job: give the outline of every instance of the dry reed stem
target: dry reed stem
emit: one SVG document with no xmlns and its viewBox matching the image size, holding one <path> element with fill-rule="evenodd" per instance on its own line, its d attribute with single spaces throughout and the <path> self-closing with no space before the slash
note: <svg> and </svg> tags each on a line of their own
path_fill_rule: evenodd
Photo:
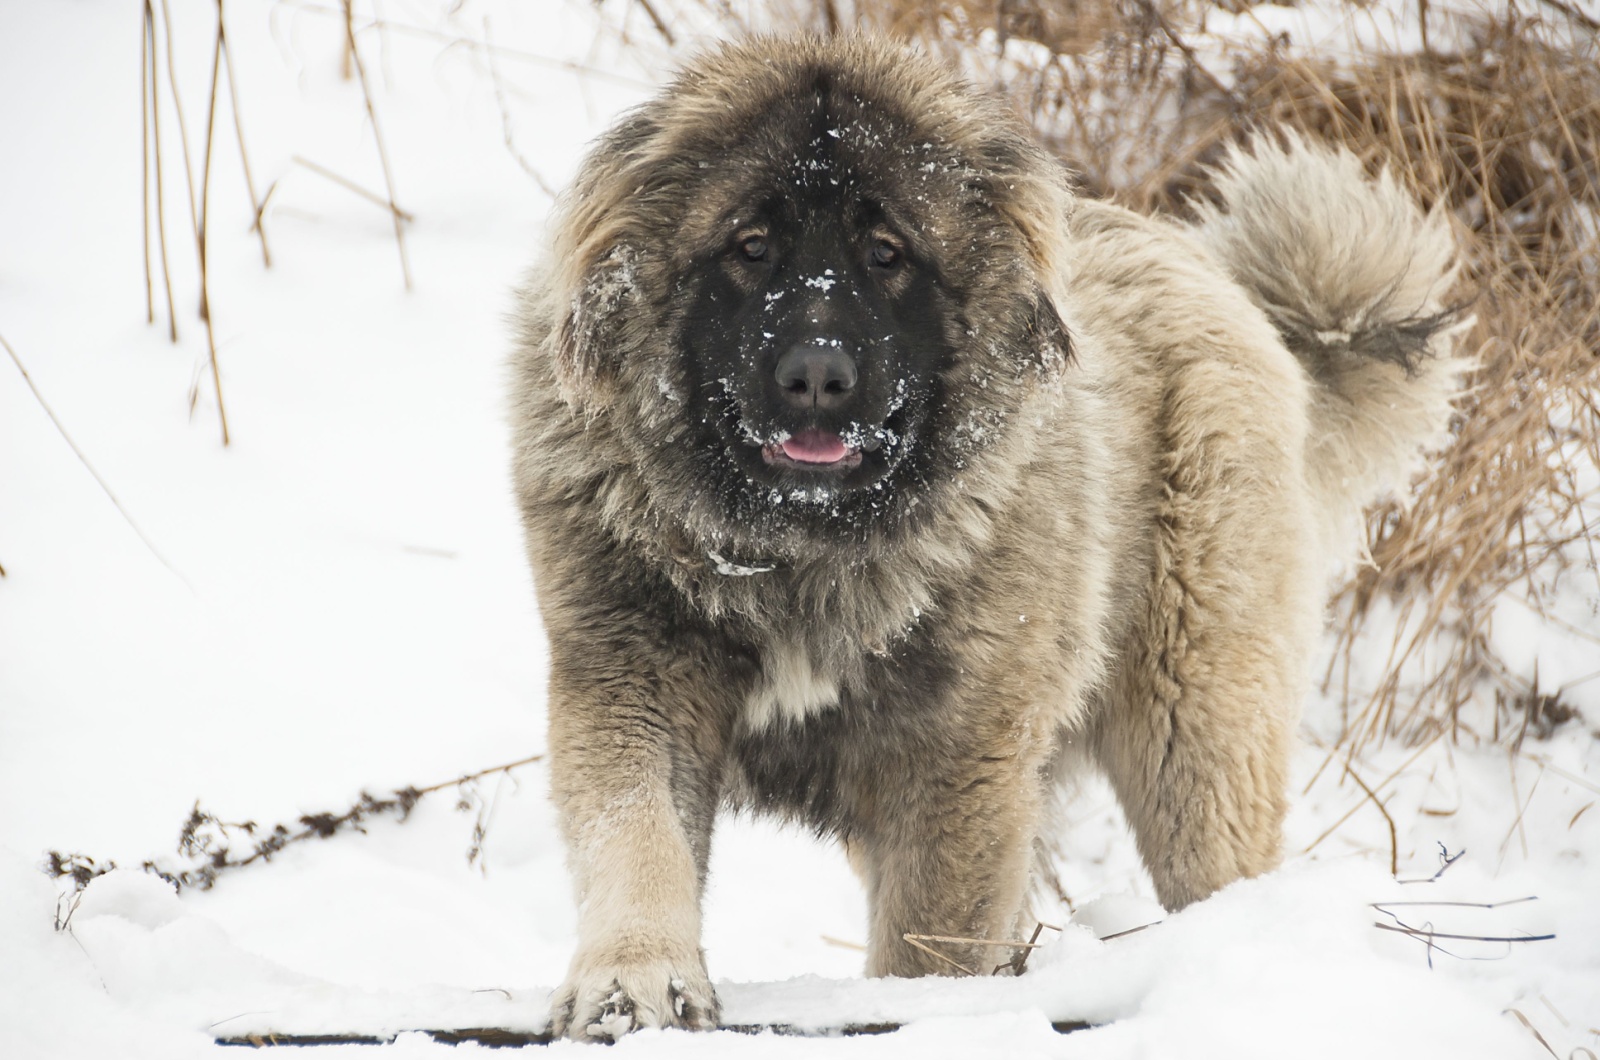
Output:
<svg viewBox="0 0 1600 1060">
<path fill-rule="evenodd" d="M 342 0 L 347 56 L 354 68 L 362 90 L 365 105 L 372 127 L 377 151 L 386 183 L 388 198 L 405 289 L 410 290 L 412 285 L 404 238 L 403 215 L 397 204 L 394 180 L 384 143 L 366 70 L 358 48 L 354 24 L 353 0 Z"/>
<path fill-rule="evenodd" d="M 1042 945 L 1036 942 L 1045 925 L 1041 922 L 1036 927 L 1029 941 L 1009 940 L 995 940 L 927 934 L 907 933 L 901 935 L 904 941 L 968 975 L 977 975 L 975 971 L 924 943 L 933 942 L 1007 948 L 1015 951 L 1011 959 L 997 966 L 991 974 L 996 974 L 1007 969 L 1018 975 L 1022 974 L 1028 953 Z"/>
<path fill-rule="evenodd" d="M 1515 1008 L 1509 1008 L 1505 1011 L 1517 1018 L 1522 1024 L 1546 1050 L 1551 1056 L 1560 1060 L 1560 1056 L 1533 1024 L 1521 1011 Z M 1576 1050 L 1572 1055 L 1576 1056 Z"/>
<path fill-rule="evenodd" d="M 1040 944 L 1015 940 L 995 940 L 926 934 L 916 934 L 908 933 L 902 936 L 907 941 L 917 940 L 975 945 L 992 947 L 1025 948 L 1029 949 L 1038 948 Z"/>
<path fill-rule="evenodd" d="M 1386 913 L 1392 907 L 1437 907 L 1493 909 L 1539 900 L 1536 895 L 1528 895 L 1523 897 L 1492 902 L 1481 902 L 1438 900 L 1385 901 L 1369 903 L 1370 907 Z"/>
<path fill-rule="evenodd" d="M 655 7 L 651 0 L 637 0 L 638 5 L 643 9 L 657 31 L 668 46 L 673 47 L 677 43 L 674 35 Z"/>
<path fill-rule="evenodd" d="M 1038 921 L 1027 943 L 1015 951 L 1009 961 L 995 967 L 991 974 L 997 975 L 1004 970 L 1008 970 L 1015 976 L 1020 976 L 1025 973 L 1027 961 L 1032 951 L 1037 945 L 1037 940 L 1044 929 L 1048 926 L 1059 933 L 1061 929 Z"/>
<path fill-rule="evenodd" d="M 151 262 L 150 202 L 150 137 L 149 114 L 151 83 L 150 71 L 151 49 L 150 30 L 148 20 L 148 0 L 141 13 L 141 183 L 143 209 L 141 215 L 142 231 L 143 267 L 146 284 L 147 308 L 147 325 L 155 322 L 153 274 Z"/>
<path fill-rule="evenodd" d="M 1539 935 L 1504 936 L 1487 936 L 1439 932 L 1429 929 L 1403 925 L 1393 925 L 1375 921 L 1372 925 L 1382 930 L 1401 933 L 1423 940 L 1441 939 L 1479 942 L 1518 943 L 1555 940 L 1556 935 L 1552 933 Z"/>
<path fill-rule="evenodd" d="M 390 212 L 400 219 L 408 222 L 414 220 L 413 215 L 399 208 L 391 201 L 369 190 L 333 171 L 299 155 L 290 158 L 293 163 L 303 167 L 345 188 Z"/>
<path fill-rule="evenodd" d="M 169 87 L 179 131 L 183 157 L 183 167 L 189 201 L 189 216 L 192 231 L 198 245 L 199 239 L 199 211 L 194 180 L 192 158 L 176 72 L 176 64 L 172 20 L 168 0 L 159 0 L 167 44 L 166 55 Z M 204 296 L 202 291 L 201 298 L 203 304 Z"/>
<path fill-rule="evenodd" d="M 975 969 L 970 968 L 920 941 L 918 936 L 908 933 L 903 935 L 904 941 L 964 974 L 970 976 L 975 976 L 977 973 Z"/>
<path fill-rule="evenodd" d="M 642 80 L 592 65 L 547 56 L 503 45 L 494 45 L 491 50 L 502 58 L 591 77 L 634 88 L 647 89 L 655 86 Z M 378 16 L 376 12 L 363 25 L 362 29 L 375 29 L 383 33 L 403 35 L 475 51 L 486 48 L 484 43 L 470 37 Z M 294 7 L 305 12 L 343 19 L 343 9 L 301 0 L 277 0 L 281 4 Z"/>
<path fill-rule="evenodd" d="M 161 142 L 159 80 L 157 69 L 157 42 L 153 7 L 150 0 L 144 0 L 144 23 L 148 54 L 148 109 L 150 137 L 146 147 L 153 145 L 155 184 L 154 195 L 158 238 L 169 321 L 169 340 L 175 344 L 178 340 L 175 305 L 166 235 L 164 200 L 163 154 Z M 146 178 L 144 208 L 147 221 L 150 209 L 149 184 Z M 148 240 L 146 259 L 148 264 Z"/>
<path fill-rule="evenodd" d="M 144 870 L 160 877 L 177 888 L 210 889 L 222 872 L 265 861 L 291 844 L 332 837 L 346 830 L 363 830 L 365 823 L 380 815 L 395 814 L 404 822 L 421 797 L 451 787 L 462 788 L 490 774 L 508 776 L 511 769 L 541 761 L 545 755 L 537 754 L 424 787 L 410 786 L 392 791 L 390 798 L 378 799 L 363 790 L 354 804 L 342 813 L 329 812 L 305 814 L 296 819 L 297 829 L 282 823 L 265 828 L 253 821 L 227 822 L 204 810 L 197 800 L 180 832 L 177 848 L 180 861 L 174 863 L 151 859 L 143 863 Z M 93 879 L 118 867 L 114 861 L 94 859 L 85 855 L 49 851 L 48 856 L 49 873 L 58 878 L 71 877 L 75 891 L 81 891 Z M 474 849 L 480 852 L 485 822 L 480 818 L 474 829 Z M 235 842 L 252 844 L 248 855 L 235 856 Z"/>
<path fill-rule="evenodd" d="M 231 444 L 220 375 L 213 316 L 209 295 L 209 256 L 208 252 L 210 225 L 209 204 L 219 79 L 222 59 L 223 40 L 220 19 L 214 45 L 199 214 L 197 228 L 197 242 L 201 287 L 201 314 L 206 330 L 209 361 L 219 415 L 222 446 Z M 192 412 L 198 400 L 198 381 L 190 392 L 190 407 Z"/>
<path fill-rule="evenodd" d="M 38 403 L 58 432 L 125 521 L 153 556 L 175 576 L 188 587 L 188 581 L 165 557 L 149 538 L 116 496 L 108 484 L 74 440 L 30 376 L 19 356 L 4 336 L 0 334 L 0 346 L 4 348 Z"/>
<path fill-rule="evenodd" d="M 552 199 L 558 198 L 558 193 L 526 159 L 514 144 L 511 115 L 506 103 L 504 85 L 499 73 L 495 57 L 496 51 L 493 45 L 490 19 L 486 15 L 483 20 L 484 39 L 483 50 L 494 96 L 500 115 L 505 146 L 516 162 L 544 193 Z"/>
<path fill-rule="evenodd" d="M 1367 797 L 1383 817 L 1388 829 L 1390 845 L 1390 876 L 1398 876 L 1398 842 L 1396 825 L 1393 818 L 1382 801 L 1377 796 L 1374 790 L 1368 786 L 1352 768 L 1347 767 L 1347 773 L 1363 791 Z"/>
<path fill-rule="evenodd" d="M 1500 846 L 1498 853 L 1502 863 L 1513 836 L 1519 838 L 1522 854 L 1525 860 L 1529 853 L 1527 837 L 1523 822 L 1526 812 L 1532 801 L 1544 776 L 1544 769 L 1540 770 L 1533 783 L 1525 800 L 1521 800 L 1518 794 L 1515 773 L 1515 764 L 1513 761 L 1511 772 L 1511 784 L 1514 801 L 1520 801 L 1517 813 Z"/>
<path fill-rule="evenodd" d="M 258 234 L 264 267 L 271 268 L 271 256 L 263 221 L 265 199 L 257 197 L 247 149 L 237 85 L 237 72 L 225 31 L 224 22 L 223 0 L 217 0 L 218 37 L 224 61 L 227 67 L 227 79 L 233 120 L 244 176 L 253 214 L 252 230 Z"/>
</svg>

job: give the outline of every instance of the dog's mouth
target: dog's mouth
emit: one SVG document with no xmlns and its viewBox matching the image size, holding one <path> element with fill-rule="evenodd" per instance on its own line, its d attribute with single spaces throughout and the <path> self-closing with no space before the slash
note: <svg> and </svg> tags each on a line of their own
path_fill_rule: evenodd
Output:
<svg viewBox="0 0 1600 1060">
<path fill-rule="evenodd" d="M 846 495 L 874 487 L 899 466 L 916 444 L 917 419 L 912 402 L 896 401 L 885 416 L 836 422 L 782 422 L 785 417 L 745 416 L 739 402 L 726 393 L 712 397 L 712 413 L 703 420 L 721 437 L 721 450 L 748 485 L 757 489 L 760 497 L 773 503 L 788 500 L 837 503 Z"/>
<path fill-rule="evenodd" d="M 862 461 L 862 449 L 848 444 L 838 433 L 817 428 L 809 428 L 780 441 L 767 443 L 762 448 L 762 459 L 770 466 L 816 472 L 845 471 L 858 467 Z"/>
</svg>

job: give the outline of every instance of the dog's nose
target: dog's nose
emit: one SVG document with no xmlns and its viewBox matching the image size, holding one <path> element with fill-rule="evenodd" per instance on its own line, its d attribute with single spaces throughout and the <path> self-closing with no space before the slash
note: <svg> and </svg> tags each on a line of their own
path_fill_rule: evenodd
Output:
<svg viewBox="0 0 1600 1060">
<path fill-rule="evenodd" d="M 793 346 L 779 358 L 775 372 L 776 379 L 788 402 L 798 408 L 836 408 L 847 400 L 857 381 L 857 371 L 854 359 L 838 346 L 804 343 Z"/>
</svg>

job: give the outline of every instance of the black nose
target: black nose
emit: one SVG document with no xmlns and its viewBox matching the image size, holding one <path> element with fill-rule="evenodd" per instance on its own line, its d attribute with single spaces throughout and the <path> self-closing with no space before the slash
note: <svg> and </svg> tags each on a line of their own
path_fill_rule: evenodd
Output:
<svg viewBox="0 0 1600 1060">
<path fill-rule="evenodd" d="M 838 346 L 821 346 L 814 344 L 797 344 L 782 355 L 776 366 L 775 377 L 788 402 L 799 408 L 836 408 L 847 400 L 857 381 L 856 365 L 852 357 Z"/>
</svg>

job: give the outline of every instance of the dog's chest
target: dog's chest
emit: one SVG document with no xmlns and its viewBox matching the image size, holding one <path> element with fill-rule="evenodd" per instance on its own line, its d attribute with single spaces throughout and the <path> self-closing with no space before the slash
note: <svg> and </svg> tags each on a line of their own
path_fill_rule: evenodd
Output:
<svg viewBox="0 0 1600 1060">
<path fill-rule="evenodd" d="M 820 669 L 804 642 L 776 643 L 762 653 L 762 671 L 744 705 L 744 722 L 749 731 L 758 732 L 785 725 L 800 725 L 815 714 L 835 708 L 839 703 L 840 687 L 839 680 Z"/>
</svg>

